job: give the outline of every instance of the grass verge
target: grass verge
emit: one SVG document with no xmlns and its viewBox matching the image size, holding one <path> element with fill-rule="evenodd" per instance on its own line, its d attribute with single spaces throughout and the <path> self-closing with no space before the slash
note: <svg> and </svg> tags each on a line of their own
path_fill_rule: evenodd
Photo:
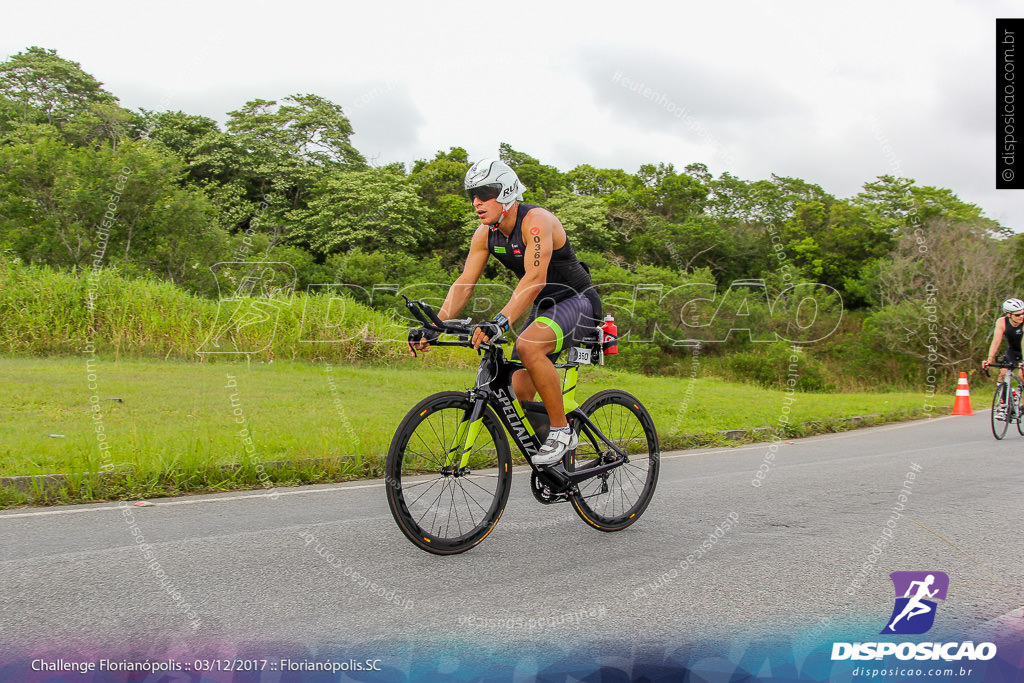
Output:
<svg viewBox="0 0 1024 683">
<path fill-rule="evenodd" d="M 0 373 L 6 392 L 0 423 L 0 477 L 34 477 L 17 486 L 0 486 L 0 506 L 101 501 L 341 481 L 382 475 L 384 458 L 393 433 L 406 411 L 421 398 L 436 391 L 467 388 L 474 382 L 474 370 L 425 365 L 417 359 L 400 360 L 384 366 L 311 362 L 229 362 L 191 363 L 78 357 L 53 359 L 23 358 L 0 359 Z M 768 439 L 775 435 L 796 436 L 850 428 L 845 418 L 874 414 L 880 422 L 905 419 L 926 413 L 924 393 L 792 394 L 702 377 L 682 379 L 642 376 L 597 367 L 584 369 L 577 395 L 579 401 L 602 388 L 618 387 L 637 395 L 652 413 L 664 449 Z M 769 427 L 730 439 L 720 431 Z M 64 475 L 48 485 L 39 475 Z M 951 397 L 927 399 L 942 405 L 951 404 Z"/>
</svg>

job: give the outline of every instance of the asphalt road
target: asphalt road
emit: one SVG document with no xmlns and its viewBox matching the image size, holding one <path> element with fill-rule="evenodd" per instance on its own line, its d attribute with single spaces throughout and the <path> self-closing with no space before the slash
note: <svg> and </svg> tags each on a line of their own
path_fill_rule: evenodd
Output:
<svg viewBox="0 0 1024 683">
<path fill-rule="evenodd" d="M 568 505 L 542 506 L 531 497 L 527 474 L 518 469 L 508 506 L 499 526 L 481 545 L 462 555 L 438 558 L 418 550 L 401 535 L 388 511 L 382 482 L 283 489 L 275 499 L 260 491 L 153 501 L 147 508 L 109 504 L 0 512 L 0 646 L 14 652 L 100 654 L 130 647 L 153 656 L 230 656 L 243 653 L 347 651 L 356 659 L 417 650 L 450 653 L 444 644 L 470 643 L 482 651 L 528 657 L 596 647 L 608 653 L 693 647 L 696 642 L 812 638 L 842 631 L 876 638 L 893 606 L 892 570 L 944 571 L 951 587 L 935 629 L 966 633 L 1024 605 L 1024 486 L 1024 439 L 1013 431 L 1000 443 L 990 436 L 987 411 L 972 416 L 943 417 L 787 442 L 665 453 L 656 498 L 638 523 L 620 533 L 602 533 L 583 525 Z"/>
</svg>

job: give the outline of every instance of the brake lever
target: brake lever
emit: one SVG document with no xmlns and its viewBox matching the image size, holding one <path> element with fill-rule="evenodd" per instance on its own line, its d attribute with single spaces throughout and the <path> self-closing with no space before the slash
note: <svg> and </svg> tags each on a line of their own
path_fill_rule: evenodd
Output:
<svg viewBox="0 0 1024 683">
<path fill-rule="evenodd" d="M 418 357 L 415 347 L 414 341 L 414 334 L 417 331 L 414 329 L 410 329 L 407 340 L 407 344 L 410 350 L 411 356 L 414 358 Z M 422 340 L 422 335 L 417 339 L 415 341 L 418 342 Z"/>
</svg>

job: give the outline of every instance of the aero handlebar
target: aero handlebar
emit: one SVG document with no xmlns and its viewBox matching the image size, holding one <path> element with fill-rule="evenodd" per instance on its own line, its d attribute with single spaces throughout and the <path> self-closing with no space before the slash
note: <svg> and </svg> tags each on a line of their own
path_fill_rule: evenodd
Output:
<svg viewBox="0 0 1024 683">
<path fill-rule="evenodd" d="M 403 294 L 407 307 L 423 326 L 410 329 L 408 342 L 413 357 L 417 355 L 413 344 L 424 339 L 423 331 L 428 330 L 439 335 L 444 334 L 454 335 L 459 338 L 455 340 L 443 341 L 436 339 L 428 343 L 437 346 L 472 346 L 471 340 L 473 332 L 479 325 L 470 325 L 470 319 L 441 321 L 430 305 L 420 300 L 411 300 Z M 481 348 L 488 348 L 493 345 L 510 342 L 502 334 L 495 337 L 486 344 L 481 344 Z"/>
</svg>

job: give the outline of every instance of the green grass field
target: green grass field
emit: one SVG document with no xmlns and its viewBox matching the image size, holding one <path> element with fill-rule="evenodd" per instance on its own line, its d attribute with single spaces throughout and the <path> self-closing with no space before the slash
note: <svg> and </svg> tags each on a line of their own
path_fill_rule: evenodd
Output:
<svg viewBox="0 0 1024 683">
<path fill-rule="evenodd" d="M 291 465 L 266 470 L 275 486 L 381 475 L 386 449 L 401 418 L 420 398 L 439 390 L 468 388 L 474 382 L 474 369 L 429 366 L 414 358 L 384 366 L 279 361 L 271 363 L 222 362 L 204 363 L 101 359 L 0 359 L 0 377 L 6 390 L 0 422 L 0 476 L 70 474 L 66 485 L 58 492 L 0 490 L 0 506 L 49 501 L 66 502 L 261 487 L 257 464 L 286 460 Z M 889 421 L 921 414 L 927 401 L 923 393 L 828 394 L 784 393 L 710 378 L 672 379 L 621 373 L 605 368 L 584 368 L 577 396 L 580 400 L 602 388 L 622 388 L 641 398 L 653 415 L 664 447 L 716 442 L 718 430 L 780 426 L 780 417 L 788 411 L 789 435 L 841 429 L 844 417 L 877 413 Z M 112 469 L 116 475 L 100 479 L 81 475 Z M 943 406 L 952 405 L 952 397 L 940 396 L 930 402 Z"/>
</svg>

